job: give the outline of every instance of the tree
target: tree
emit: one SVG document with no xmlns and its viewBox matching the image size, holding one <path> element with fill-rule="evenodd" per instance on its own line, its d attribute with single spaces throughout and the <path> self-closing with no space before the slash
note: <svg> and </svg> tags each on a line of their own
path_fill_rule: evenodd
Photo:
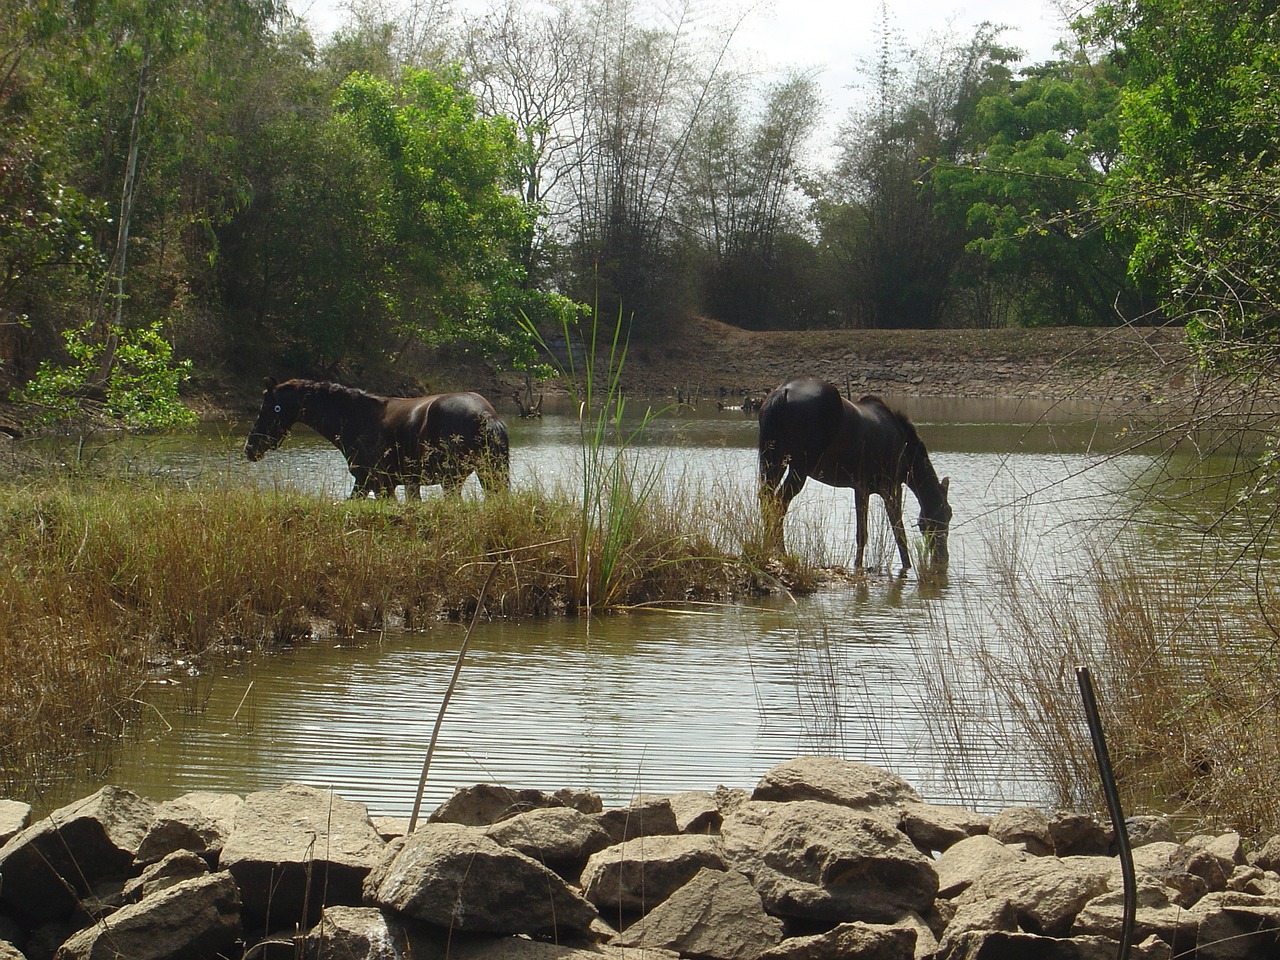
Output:
<svg viewBox="0 0 1280 960">
<path fill-rule="evenodd" d="M 474 98 L 464 91 L 459 71 L 441 75 L 425 70 L 407 70 L 399 87 L 368 75 L 354 74 L 341 85 L 338 98 L 339 122 L 350 124 L 356 138 L 375 157 L 382 184 L 374 214 L 384 225 L 389 246 L 386 255 L 387 268 L 371 294 L 387 304 L 396 333 L 438 343 L 463 343 L 523 368 L 536 361 L 534 346 L 520 324 L 521 315 L 573 309 L 564 299 L 527 290 L 517 253 L 527 245 L 533 212 L 514 189 L 518 183 L 520 147 L 514 125 L 503 117 L 481 118 Z"/>
<path fill-rule="evenodd" d="M 1119 156 L 1118 116 L 1122 77 L 1109 56 L 1092 63 L 1082 53 L 1073 59 L 1051 62 L 1023 71 L 1023 78 L 978 102 L 973 122 L 974 145 L 953 164 L 938 165 L 930 183 L 951 217 L 965 222 L 970 234 L 967 285 L 996 284 L 999 300 L 1010 311 L 1012 320 L 1023 325 L 1073 323 L 1113 324 L 1142 314 L 1152 306 L 1127 275 L 1126 265 L 1133 246 L 1122 231 L 1106 231 L 1094 215 L 1097 196 Z"/>
<path fill-rule="evenodd" d="M 1134 0 L 1103 5 L 1080 27 L 1092 41 L 1111 41 L 1128 78 L 1122 104 L 1122 159 L 1108 179 L 1101 209 L 1136 238 L 1130 270 L 1156 284 L 1166 311 L 1186 323 L 1191 335 L 1209 360 L 1274 357 L 1280 352 L 1280 274 L 1275 265 L 1274 239 L 1280 226 L 1280 147 L 1274 134 L 1280 123 L 1280 18 L 1273 3 L 1256 0 L 1201 3 L 1188 0 Z"/>
</svg>

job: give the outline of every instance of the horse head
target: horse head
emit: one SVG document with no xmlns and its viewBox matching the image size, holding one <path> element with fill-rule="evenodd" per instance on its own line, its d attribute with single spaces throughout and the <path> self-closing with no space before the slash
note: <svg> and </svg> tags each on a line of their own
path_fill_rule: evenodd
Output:
<svg viewBox="0 0 1280 960">
<path fill-rule="evenodd" d="M 936 499 L 926 497 L 921 503 L 921 511 L 918 521 L 918 526 L 925 540 L 931 561 L 937 565 L 946 565 L 949 559 L 948 547 L 949 527 L 952 516 L 952 509 L 948 503 L 949 477 L 944 477 L 938 485 L 938 495 Z"/>
<path fill-rule="evenodd" d="M 263 399 L 257 419 L 246 441 L 244 450 L 246 458 L 252 462 L 257 462 L 269 451 L 279 447 L 300 415 L 302 407 L 301 392 L 291 383 L 279 384 L 270 376 L 264 380 Z"/>
</svg>

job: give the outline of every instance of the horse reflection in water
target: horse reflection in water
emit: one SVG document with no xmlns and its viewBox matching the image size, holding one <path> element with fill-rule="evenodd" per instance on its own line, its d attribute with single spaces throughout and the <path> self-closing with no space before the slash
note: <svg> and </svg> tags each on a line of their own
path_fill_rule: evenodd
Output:
<svg viewBox="0 0 1280 960">
<path fill-rule="evenodd" d="M 817 379 L 794 379 L 773 390 L 761 404 L 758 450 L 761 506 L 771 547 L 783 548 L 783 520 L 788 506 L 810 477 L 831 486 L 854 488 L 856 512 L 856 567 L 862 568 L 867 537 L 870 495 L 878 494 L 885 504 L 904 570 L 911 566 L 902 517 L 902 486 L 905 482 L 915 495 L 921 507 L 918 525 L 925 538 L 930 562 L 941 566 L 948 562 L 948 537 L 952 510 L 948 501 L 949 478 L 939 479 L 912 421 L 874 396 L 865 396 L 855 403 L 843 398 L 833 384 Z"/>
<path fill-rule="evenodd" d="M 420 485 L 441 484 L 446 492 L 457 492 L 470 473 L 476 472 L 486 493 L 509 487 L 509 445 L 506 427 L 488 400 L 474 392 L 445 393 L 412 398 L 386 397 L 334 383 L 295 379 L 278 383 L 272 378 L 265 378 L 261 410 L 245 444 L 246 458 L 254 463 L 279 446 L 297 421 L 309 426 L 341 451 L 355 480 L 351 498 L 394 496 L 396 485 L 405 484 L 406 497 L 421 498 Z"/>
</svg>

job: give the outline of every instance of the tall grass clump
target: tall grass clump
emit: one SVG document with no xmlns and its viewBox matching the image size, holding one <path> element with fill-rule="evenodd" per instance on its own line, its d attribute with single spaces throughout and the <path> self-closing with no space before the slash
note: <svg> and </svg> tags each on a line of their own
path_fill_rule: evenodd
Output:
<svg viewBox="0 0 1280 960">
<path fill-rule="evenodd" d="M 963 767 L 965 746 L 978 738 L 1019 745 L 1014 752 L 1034 769 L 1017 771 L 1023 780 L 1043 782 L 1052 794 L 1046 799 L 1072 809 L 1103 809 L 1098 775 L 1080 704 L 1075 667 L 1088 666 L 1093 677 L 1126 812 L 1155 811 L 1261 838 L 1280 832 L 1280 620 L 1280 598 L 1272 581 L 1251 578 L 1234 558 L 1206 550 L 1199 562 L 1169 563 L 1136 549 L 1096 553 L 1085 570 L 1046 573 L 1019 569 L 1017 551 L 1002 550 L 1006 582 L 991 597 L 990 609 L 972 612 L 990 626 L 971 631 L 963 624 L 941 624 L 943 637 L 933 649 L 921 652 L 921 671 L 928 688 L 929 718 L 937 736 L 957 742 L 958 765 Z"/>
</svg>

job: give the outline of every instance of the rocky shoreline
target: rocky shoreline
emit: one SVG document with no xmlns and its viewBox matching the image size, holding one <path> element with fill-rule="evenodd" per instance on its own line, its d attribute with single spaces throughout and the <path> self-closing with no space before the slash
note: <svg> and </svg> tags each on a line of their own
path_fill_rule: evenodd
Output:
<svg viewBox="0 0 1280 960">
<path fill-rule="evenodd" d="M 1124 884 L 1109 830 L 1089 816 L 1013 807 L 994 816 L 926 803 L 906 781 L 875 766 L 807 756 L 778 765 L 751 792 L 731 789 L 636 799 L 627 807 L 606 809 L 591 791 L 547 792 L 482 785 L 461 789 L 406 836 L 404 821 L 372 821 L 364 806 L 298 783 L 244 797 L 202 792 L 159 804 L 112 786 L 26 826 L 22 803 L 0 803 L 0 959 L 5 960 L 268 958 L 509 958 L 513 960 L 606 960 L 631 956 L 699 960 L 972 960 L 995 958 L 1110 958 L 1117 955 Z M 1128 823 L 1137 872 L 1138 912 L 1131 957 L 1265 958 L 1280 948 L 1280 837 L 1247 855 L 1237 834 L 1175 838 L 1167 820 L 1139 816 Z"/>
</svg>

